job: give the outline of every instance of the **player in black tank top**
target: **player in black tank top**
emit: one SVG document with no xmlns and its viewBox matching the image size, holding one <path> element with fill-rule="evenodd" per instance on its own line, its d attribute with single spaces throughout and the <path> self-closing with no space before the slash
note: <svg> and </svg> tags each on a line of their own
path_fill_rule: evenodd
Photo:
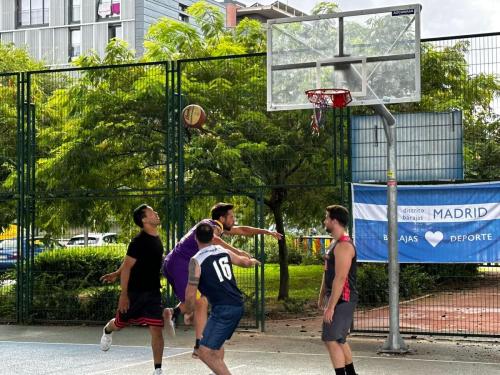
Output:
<svg viewBox="0 0 500 375">
<path fill-rule="evenodd" d="M 353 244 L 346 231 L 349 220 L 349 213 L 346 208 L 337 205 L 327 206 L 324 224 L 326 229 L 332 236 L 335 241 L 325 255 L 325 263 L 323 279 L 317 306 L 324 310 L 323 319 L 322 339 L 329 353 L 336 375 L 356 375 L 353 363 L 351 350 L 346 340 L 353 318 L 355 306 L 358 299 L 358 295 L 356 287 L 356 251 Z"/>
</svg>

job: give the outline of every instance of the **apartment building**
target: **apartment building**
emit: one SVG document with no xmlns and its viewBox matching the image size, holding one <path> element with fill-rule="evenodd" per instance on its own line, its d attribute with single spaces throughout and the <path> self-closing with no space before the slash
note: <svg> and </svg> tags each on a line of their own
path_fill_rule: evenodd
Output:
<svg viewBox="0 0 500 375">
<path fill-rule="evenodd" d="M 66 65 L 73 59 L 93 48 L 99 55 L 104 56 L 105 47 L 111 38 L 118 37 L 126 41 L 132 49 L 136 50 L 138 56 L 142 55 L 144 38 L 149 26 L 155 23 L 160 17 L 167 17 L 184 22 L 193 23 L 185 10 L 197 0 L 0 0 L 0 43 L 13 43 L 19 47 L 26 47 L 34 58 L 45 61 L 50 66 Z M 224 4 L 213 0 L 207 1 L 218 6 L 225 12 Z"/>
</svg>

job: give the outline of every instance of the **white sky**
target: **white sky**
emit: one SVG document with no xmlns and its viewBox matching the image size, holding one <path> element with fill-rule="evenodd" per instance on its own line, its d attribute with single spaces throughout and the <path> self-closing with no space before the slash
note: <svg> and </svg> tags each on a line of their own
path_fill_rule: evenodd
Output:
<svg viewBox="0 0 500 375">
<path fill-rule="evenodd" d="M 471 34 L 493 32 L 500 31 L 500 0 L 422 0 L 418 1 L 392 0 L 337 0 L 336 2 L 342 11 L 355 10 L 380 7 L 419 3 L 423 6 L 422 11 L 422 38 Z M 309 13 L 318 0 L 281 0 L 280 1 L 307 13 Z M 275 0 L 237 0 L 248 5 L 258 2 L 265 5 L 273 3 Z"/>
</svg>

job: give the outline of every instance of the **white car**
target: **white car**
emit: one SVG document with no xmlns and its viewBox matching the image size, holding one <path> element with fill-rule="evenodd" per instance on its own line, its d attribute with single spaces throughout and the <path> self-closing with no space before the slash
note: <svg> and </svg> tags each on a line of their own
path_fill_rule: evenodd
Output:
<svg viewBox="0 0 500 375">
<path fill-rule="evenodd" d="M 117 243 L 117 233 L 88 233 L 87 246 L 101 246 L 113 244 Z M 78 246 L 85 246 L 85 235 L 81 234 L 72 237 L 66 244 L 67 247 Z"/>
</svg>

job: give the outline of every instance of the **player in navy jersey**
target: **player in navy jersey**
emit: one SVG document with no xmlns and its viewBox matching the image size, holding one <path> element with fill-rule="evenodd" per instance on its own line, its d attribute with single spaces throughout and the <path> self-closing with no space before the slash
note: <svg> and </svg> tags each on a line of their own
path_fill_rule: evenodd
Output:
<svg viewBox="0 0 500 375">
<path fill-rule="evenodd" d="M 214 234 L 213 227 L 206 223 L 200 223 L 195 230 L 195 236 L 199 249 L 196 255 L 191 258 L 189 265 L 188 285 L 186 289 L 186 311 L 191 312 L 195 307 L 197 289 L 207 298 L 212 307 L 207 323 L 204 328 L 198 354 L 201 360 L 217 375 L 231 375 L 224 361 L 224 351 L 223 346 L 226 340 L 230 339 L 238 325 L 244 311 L 243 296 L 237 285 L 232 268 L 232 264 L 244 267 L 250 267 L 261 264 L 255 259 L 237 255 L 218 245 L 212 244 Z"/>
<path fill-rule="evenodd" d="M 318 301 L 318 306 L 324 310 L 323 319 L 322 339 L 329 353 L 336 375 L 356 375 L 354 368 L 351 349 L 346 341 L 353 319 L 355 306 L 358 300 L 358 293 L 356 287 L 356 275 L 357 265 L 356 250 L 351 239 L 346 232 L 346 228 L 349 221 L 349 213 L 346 208 L 337 205 L 327 206 L 324 224 L 326 229 L 332 236 L 334 240 L 325 254 L 323 278 Z"/>
</svg>

